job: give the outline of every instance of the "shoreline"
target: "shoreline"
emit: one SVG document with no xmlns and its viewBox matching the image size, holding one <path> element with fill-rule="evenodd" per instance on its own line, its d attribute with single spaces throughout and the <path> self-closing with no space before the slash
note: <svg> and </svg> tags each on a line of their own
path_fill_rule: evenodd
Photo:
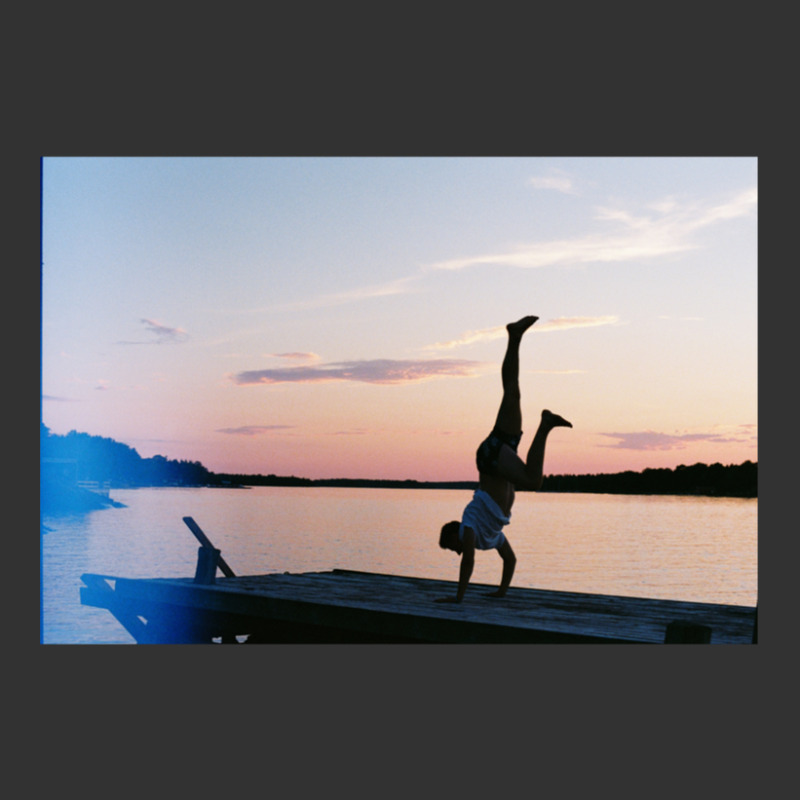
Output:
<svg viewBox="0 0 800 800">
<path fill-rule="evenodd" d="M 220 484 L 128 485 L 111 486 L 111 490 L 162 489 L 215 489 L 246 490 L 259 487 L 296 488 L 354 488 L 475 491 L 478 487 L 478 482 L 433 482 L 356 479 L 297 479 L 293 480 L 262 481 L 237 484 Z M 635 490 L 615 490 L 611 488 L 582 489 L 574 488 L 543 488 L 537 491 L 517 490 L 517 494 L 593 494 L 647 496 L 711 497 L 735 499 L 758 499 L 757 494 L 729 493 L 708 490 L 687 491 L 653 490 L 649 491 Z"/>
</svg>

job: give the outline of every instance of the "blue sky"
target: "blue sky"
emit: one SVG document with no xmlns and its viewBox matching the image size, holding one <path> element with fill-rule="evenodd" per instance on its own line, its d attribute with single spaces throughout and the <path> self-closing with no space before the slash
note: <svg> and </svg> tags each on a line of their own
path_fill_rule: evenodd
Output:
<svg viewBox="0 0 800 800">
<path fill-rule="evenodd" d="M 336 477 L 467 479 L 474 477 L 473 452 L 495 419 L 506 323 L 531 312 L 541 318 L 523 343 L 521 380 L 526 434 L 533 434 L 539 411 L 546 406 L 572 420 L 575 429 L 555 432 L 548 447 L 546 472 L 599 472 L 694 463 L 757 461 L 757 161 L 753 158 L 45 158 L 43 173 L 42 421 L 58 434 L 74 429 L 123 441 L 143 454 L 200 460 L 212 470 Z"/>
</svg>

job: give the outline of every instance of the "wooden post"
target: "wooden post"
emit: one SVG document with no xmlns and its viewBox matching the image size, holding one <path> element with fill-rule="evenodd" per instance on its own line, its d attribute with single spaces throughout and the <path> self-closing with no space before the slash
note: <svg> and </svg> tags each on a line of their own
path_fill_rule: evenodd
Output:
<svg viewBox="0 0 800 800">
<path fill-rule="evenodd" d="M 693 623 L 682 621 L 674 621 L 667 626 L 664 643 L 710 643 L 712 630 L 710 627 Z"/>
<path fill-rule="evenodd" d="M 213 585 L 215 581 L 216 570 L 220 556 L 220 550 L 212 547 L 201 546 L 198 550 L 198 560 L 194 579 L 194 583 L 205 585 Z"/>
<path fill-rule="evenodd" d="M 218 565 L 226 577 L 233 577 L 235 576 L 233 571 L 221 556 L 221 551 L 217 550 L 205 534 L 191 517 L 184 517 L 183 520 L 204 548 L 214 550 L 216 554 L 215 566 Z"/>
</svg>

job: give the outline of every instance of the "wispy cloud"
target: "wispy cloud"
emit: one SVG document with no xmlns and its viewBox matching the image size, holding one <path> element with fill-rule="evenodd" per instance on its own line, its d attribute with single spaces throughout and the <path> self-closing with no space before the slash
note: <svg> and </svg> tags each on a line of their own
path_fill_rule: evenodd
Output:
<svg viewBox="0 0 800 800">
<path fill-rule="evenodd" d="M 123 345 L 154 344 L 174 344 L 183 342 L 187 340 L 188 336 L 187 332 L 181 328 L 167 326 L 157 321 L 151 319 L 143 318 L 139 322 L 145 326 L 146 332 L 151 335 L 151 338 L 144 340 L 121 340 L 116 343 Z"/>
<path fill-rule="evenodd" d="M 468 345 L 480 342 L 490 341 L 507 337 L 507 332 L 505 326 L 499 326 L 483 329 L 467 331 L 457 338 L 449 341 L 436 343 L 425 347 L 426 350 L 445 350 Z"/>
<path fill-rule="evenodd" d="M 726 435 L 708 432 L 677 434 L 667 434 L 648 430 L 643 432 L 613 433 L 601 433 L 602 436 L 618 439 L 615 443 L 601 446 L 613 448 L 641 451 L 663 451 L 684 449 L 692 443 L 705 442 L 716 444 L 741 444 L 751 441 L 753 437 L 749 435 Z"/>
<path fill-rule="evenodd" d="M 543 332 L 562 331 L 575 328 L 593 327 L 619 324 L 619 317 L 612 315 L 591 317 L 561 317 L 544 321 L 538 320 L 529 332 Z M 507 332 L 505 326 L 498 326 L 489 328 L 468 331 L 455 339 L 426 346 L 424 350 L 448 350 L 480 342 L 490 341 L 507 337 Z"/>
<path fill-rule="evenodd" d="M 533 332 L 544 332 L 561 331 L 578 328 L 595 327 L 620 324 L 619 316 L 611 315 L 588 317 L 581 316 L 573 317 L 559 317 L 536 324 L 531 330 Z"/>
<path fill-rule="evenodd" d="M 233 375 L 231 380 L 238 385 L 348 381 L 378 384 L 400 384 L 420 381 L 440 377 L 472 377 L 482 362 L 454 359 L 402 360 L 378 359 L 332 363 L 315 366 L 303 366 L 245 371 Z"/>
<path fill-rule="evenodd" d="M 525 268 L 604 262 L 643 260 L 695 249 L 700 246 L 693 238 L 693 234 L 714 224 L 752 214 L 757 209 L 757 190 L 752 188 L 717 204 L 681 204 L 672 198 L 650 206 L 646 214 L 634 214 L 624 209 L 605 207 L 597 210 L 595 218 L 614 227 L 609 232 L 567 239 L 531 243 L 511 250 L 441 261 L 431 265 L 433 269 L 458 270 L 477 265 L 498 265 Z"/>
<path fill-rule="evenodd" d="M 311 352 L 288 352 L 286 353 L 275 353 L 269 354 L 270 357 L 295 361 L 316 361 L 321 358 L 318 354 Z"/>
<path fill-rule="evenodd" d="M 282 309 L 301 310 L 336 306 L 376 298 L 407 294 L 415 291 L 415 286 L 420 276 L 415 274 L 384 283 L 354 288 L 339 292 L 321 295 L 294 302 L 280 305 Z"/>
<path fill-rule="evenodd" d="M 217 429 L 216 432 L 231 435 L 254 436 L 263 435 L 275 431 L 292 429 L 296 427 L 291 425 L 246 425 L 244 426 Z"/>
<path fill-rule="evenodd" d="M 528 181 L 529 185 L 537 189 L 552 190 L 567 194 L 577 194 L 572 178 L 562 174 L 555 174 L 547 176 L 537 176 L 531 177 Z"/>
</svg>

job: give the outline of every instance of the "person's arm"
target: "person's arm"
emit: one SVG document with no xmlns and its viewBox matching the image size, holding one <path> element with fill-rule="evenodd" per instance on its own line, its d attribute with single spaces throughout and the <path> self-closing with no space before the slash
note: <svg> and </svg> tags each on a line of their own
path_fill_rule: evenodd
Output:
<svg viewBox="0 0 800 800">
<path fill-rule="evenodd" d="M 500 588 L 496 591 L 487 595 L 490 597 L 504 597 L 510 584 L 514 573 L 516 562 L 516 557 L 507 538 L 506 538 L 503 544 L 498 548 L 498 552 L 503 560 L 503 568 Z"/>
<path fill-rule="evenodd" d="M 462 545 L 462 551 L 457 592 L 455 597 L 438 598 L 435 602 L 440 602 L 461 603 L 473 571 L 474 563 L 475 541 L 475 534 L 472 528 L 465 526 L 464 531 Z"/>
</svg>

